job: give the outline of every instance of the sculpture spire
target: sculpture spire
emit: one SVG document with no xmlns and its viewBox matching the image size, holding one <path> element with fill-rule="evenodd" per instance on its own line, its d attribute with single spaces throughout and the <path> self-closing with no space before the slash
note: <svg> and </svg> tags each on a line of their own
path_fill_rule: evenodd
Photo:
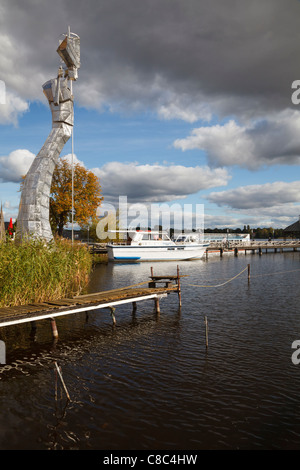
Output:
<svg viewBox="0 0 300 470">
<path fill-rule="evenodd" d="M 78 35 L 71 33 L 70 29 L 59 45 L 57 51 L 63 61 L 65 69 L 61 66 L 58 68 L 57 77 L 49 80 L 43 86 L 43 92 L 47 98 L 52 115 L 52 129 L 42 148 L 34 160 L 25 178 L 21 195 L 17 225 L 16 240 L 20 241 L 27 237 L 39 238 L 50 241 L 53 237 L 50 225 L 49 214 L 50 191 L 52 176 L 60 154 L 65 144 L 71 136 L 74 122 L 74 115 L 72 82 L 78 78 L 78 70 L 80 66 L 80 39 Z"/>
</svg>

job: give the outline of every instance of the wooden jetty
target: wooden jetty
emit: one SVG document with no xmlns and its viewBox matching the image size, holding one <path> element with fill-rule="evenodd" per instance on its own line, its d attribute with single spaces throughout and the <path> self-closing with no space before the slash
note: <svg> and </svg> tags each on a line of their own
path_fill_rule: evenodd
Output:
<svg viewBox="0 0 300 470">
<path fill-rule="evenodd" d="M 173 292 L 178 294 L 180 304 L 181 306 L 181 297 L 180 278 L 179 269 L 177 266 L 177 274 L 173 276 L 154 276 L 152 267 L 151 272 L 150 280 L 132 286 L 100 292 L 77 296 L 72 298 L 64 298 L 60 300 L 9 307 L 0 308 L 0 327 L 4 327 L 29 322 L 33 324 L 37 321 L 50 318 L 53 336 L 58 338 L 58 334 L 55 319 L 56 317 L 85 312 L 93 310 L 106 308 L 110 309 L 113 324 L 116 324 L 115 311 L 116 306 L 131 303 L 135 312 L 137 302 L 153 299 L 156 312 L 160 314 L 160 308 L 159 303 L 160 299 Z"/>
<path fill-rule="evenodd" d="M 249 243 L 222 242 L 212 243 L 206 250 L 205 256 L 207 260 L 209 254 L 215 253 L 219 253 L 221 258 L 225 253 L 230 253 L 236 256 L 241 252 L 245 253 L 250 252 L 253 254 L 258 253 L 260 256 L 264 252 L 282 253 L 287 250 L 291 250 L 296 251 L 300 248 L 300 240 L 290 240 L 284 241 L 280 240 L 264 241 L 259 241 L 253 240 Z"/>
</svg>

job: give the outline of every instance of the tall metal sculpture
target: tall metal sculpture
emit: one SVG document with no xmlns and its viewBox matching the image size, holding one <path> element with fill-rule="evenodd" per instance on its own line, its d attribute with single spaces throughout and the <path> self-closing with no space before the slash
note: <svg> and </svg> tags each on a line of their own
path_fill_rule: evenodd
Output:
<svg viewBox="0 0 300 470">
<path fill-rule="evenodd" d="M 80 66 L 80 38 L 69 30 L 60 44 L 57 51 L 64 63 L 65 67 L 59 66 L 57 77 L 46 82 L 43 86 L 43 91 L 48 100 L 52 115 L 52 129 L 42 148 L 34 160 L 25 178 L 23 185 L 17 221 L 16 240 L 20 241 L 26 238 L 39 238 L 49 242 L 53 237 L 50 225 L 49 214 L 50 190 L 53 173 L 63 147 L 72 135 L 74 120 L 72 82 L 78 78 L 78 70 Z"/>
</svg>

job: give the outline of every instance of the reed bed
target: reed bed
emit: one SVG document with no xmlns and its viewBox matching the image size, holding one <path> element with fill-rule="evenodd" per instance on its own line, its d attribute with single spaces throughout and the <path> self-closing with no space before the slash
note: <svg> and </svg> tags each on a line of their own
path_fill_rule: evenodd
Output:
<svg viewBox="0 0 300 470">
<path fill-rule="evenodd" d="M 59 239 L 46 245 L 40 241 L 30 241 L 17 245 L 12 242 L 0 243 L 0 307 L 20 305 L 49 301 L 80 294 L 87 284 L 92 267 L 92 257 L 85 246 L 67 240 Z"/>
</svg>

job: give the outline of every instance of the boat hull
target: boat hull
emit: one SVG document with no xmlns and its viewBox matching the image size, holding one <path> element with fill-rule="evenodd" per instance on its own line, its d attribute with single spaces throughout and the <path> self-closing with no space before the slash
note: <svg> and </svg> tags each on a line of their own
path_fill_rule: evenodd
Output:
<svg viewBox="0 0 300 470">
<path fill-rule="evenodd" d="M 164 246 L 137 246 L 107 245 L 108 257 L 109 261 L 116 261 L 124 262 L 128 261 L 132 262 L 151 261 L 189 260 L 202 258 L 208 245 Z"/>
</svg>

